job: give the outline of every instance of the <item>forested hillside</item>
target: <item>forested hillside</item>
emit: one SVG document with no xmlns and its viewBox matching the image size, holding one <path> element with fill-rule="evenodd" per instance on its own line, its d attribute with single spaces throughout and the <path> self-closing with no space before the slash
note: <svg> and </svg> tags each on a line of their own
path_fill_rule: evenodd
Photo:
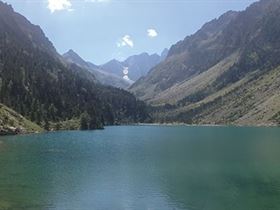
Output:
<svg viewBox="0 0 280 210">
<path fill-rule="evenodd" d="M 37 124 L 48 127 L 49 122 L 55 122 L 66 121 L 72 119 L 79 119 L 84 115 L 88 116 L 85 129 L 89 129 L 100 128 L 107 124 L 135 122 L 141 122 L 147 119 L 148 115 L 144 103 L 139 101 L 131 94 L 122 90 L 109 87 L 105 87 L 97 83 L 93 74 L 74 64 L 67 64 L 64 60 L 56 51 L 52 44 L 45 36 L 39 26 L 32 25 L 28 20 L 14 11 L 10 5 L 0 2 L 0 102 L 13 109 Z"/>
</svg>

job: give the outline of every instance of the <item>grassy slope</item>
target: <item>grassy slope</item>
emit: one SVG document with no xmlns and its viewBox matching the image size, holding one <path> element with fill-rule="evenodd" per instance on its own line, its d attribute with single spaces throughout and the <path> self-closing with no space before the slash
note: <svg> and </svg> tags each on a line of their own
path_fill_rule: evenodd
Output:
<svg viewBox="0 0 280 210">
<path fill-rule="evenodd" d="M 37 125 L 28 120 L 13 110 L 9 108 L 2 104 L 0 104 L 0 135 L 3 134 L 14 134 L 14 131 L 12 131 L 16 128 L 21 130 L 20 134 L 21 133 L 26 133 L 39 132 L 43 131 L 43 129 Z"/>
<path fill-rule="evenodd" d="M 204 99 L 196 103 L 192 104 L 172 110 L 166 113 L 160 113 L 156 116 L 159 120 L 163 118 L 172 121 L 172 119 L 178 119 L 187 123 L 206 124 L 225 124 L 248 125 L 280 125 L 280 95 L 279 91 L 280 87 L 280 67 L 268 72 L 263 73 L 263 75 L 255 76 L 261 72 L 256 71 L 248 75 L 240 81 L 218 91 Z"/>
<path fill-rule="evenodd" d="M 158 94 L 148 101 L 149 102 L 154 105 L 163 105 L 167 103 L 171 104 L 175 104 L 180 100 L 187 96 L 204 89 L 211 85 L 217 78 L 221 74 L 226 71 L 238 60 L 239 56 L 238 52 L 236 52 L 231 55 L 220 62 L 208 70 L 189 79 L 180 83 L 176 84 L 170 88 Z"/>
</svg>

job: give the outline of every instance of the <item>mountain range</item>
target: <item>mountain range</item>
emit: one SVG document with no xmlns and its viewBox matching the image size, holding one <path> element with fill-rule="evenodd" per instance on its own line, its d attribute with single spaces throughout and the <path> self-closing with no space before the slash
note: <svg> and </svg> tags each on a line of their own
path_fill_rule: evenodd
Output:
<svg viewBox="0 0 280 210">
<path fill-rule="evenodd" d="M 135 81 L 144 76 L 148 73 L 150 69 L 165 59 L 168 53 L 168 49 L 164 49 L 161 55 L 155 54 L 150 55 L 147 53 L 141 53 L 141 54 L 128 57 L 124 62 L 114 59 L 104 64 L 99 66 L 87 61 L 82 58 L 75 52 L 72 49 L 62 55 L 68 62 L 73 63 L 93 73 L 96 78 L 100 83 L 104 85 L 111 86 L 124 89 L 128 89 Z"/>
<path fill-rule="evenodd" d="M 101 69 L 106 72 L 109 73 L 122 77 L 127 76 L 128 80 L 136 81 L 140 78 L 147 75 L 148 72 L 155 66 L 165 59 L 167 55 L 168 51 L 168 49 L 164 49 L 161 55 L 155 54 L 150 55 L 147 53 L 141 53 L 141 54 L 128 57 L 126 60 L 122 61 L 115 60 L 115 59 L 108 62 L 100 66 Z"/>
<path fill-rule="evenodd" d="M 6 106 L 14 110 L 27 119 L 38 124 L 46 129 L 59 129 L 64 126 L 63 122 L 72 121 L 78 122 L 72 128 L 92 129 L 101 128 L 105 125 L 113 124 L 139 122 L 143 121 L 149 117 L 144 103 L 137 100 L 132 94 L 120 89 L 102 85 L 92 73 L 76 64 L 68 62 L 65 58 L 58 54 L 53 45 L 45 35 L 41 28 L 32 24 L 23 16 L 15 12 L 11 6 L 0 1 L 0 102 Z"/>
<path fill-rule="evenodd" d="M 98 66 L 90 62 L 88 62 L 82 59 L 77 53 L 72 50 L 70 50 L 62 55 L 69 63 L 71 63 L 75 64 L 82 68 L 87 70 L 93 74 L 100 83 L 107 86 L 111 86 L 119 88 L 126 89 L 132 84 L 132 81 L 124 79 L 122 77 L 112 73 L 109 73 L 105 71 Z"/>
<path fill-rule="evenodd" d="M 157 122 L 183 122 L 191 124 L 222 124 L 255 125 L 274 125 L 280 123 L 280 76 L 280 0 L 261 0 L 251 5 L 244 11 L 238 12 L 230 11 L 207 23 L 197 32 L 172 46 L 169 51 L 166 59 L 155 67 L 145 76 L 132 85 L 130 89 L 136 96 L 154 106 L 154 117 Z"/>
</svg>

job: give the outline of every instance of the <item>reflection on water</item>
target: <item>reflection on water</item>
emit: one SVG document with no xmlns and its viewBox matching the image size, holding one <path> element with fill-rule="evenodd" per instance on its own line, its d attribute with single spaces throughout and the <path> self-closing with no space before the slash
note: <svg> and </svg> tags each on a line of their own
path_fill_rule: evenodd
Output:
<svg viewBox="0 0 280 210">
<path fill-rule="evenodd" d="M 122 127 L 108 127 L 104 131 L 82 132 L 62 132 L 27 136 L 1 137 L 0 150 L 0 209 L 55 209 L 59 210 L 94 209 L 135 209 L 143 210 L 147 209 L 226 210 L 246 210 L 250 209 L 259 210 L 280 210 L 280 165 L 278 161 L 280 157 L 280 142 L 279 137 L 280 129 L 276 128 L 191 127 L 177 126 L 179 127 L 149 126 L 134 127 L 124 126 Z"/>
</svg>

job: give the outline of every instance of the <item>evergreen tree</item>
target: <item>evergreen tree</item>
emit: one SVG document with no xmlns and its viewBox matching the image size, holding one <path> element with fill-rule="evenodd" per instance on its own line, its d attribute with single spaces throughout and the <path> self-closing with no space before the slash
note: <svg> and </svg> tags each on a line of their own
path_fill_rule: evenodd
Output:
<svg viewBox="0 0 280 210">
<path fill-rule="evenodd" d="M 51 130 L 50 129 L 50 125 L 48 120 L 45 120 L 44 125 L 44 129 L 47 131 Z"/>
<path fill-rule="evenodd" d="M 83 130 L 88 130 L 89 128 L 89 117 L 87 113 L 86 112 L 82 114 L 80 120 L 80 129 Z"/>
</svg>

